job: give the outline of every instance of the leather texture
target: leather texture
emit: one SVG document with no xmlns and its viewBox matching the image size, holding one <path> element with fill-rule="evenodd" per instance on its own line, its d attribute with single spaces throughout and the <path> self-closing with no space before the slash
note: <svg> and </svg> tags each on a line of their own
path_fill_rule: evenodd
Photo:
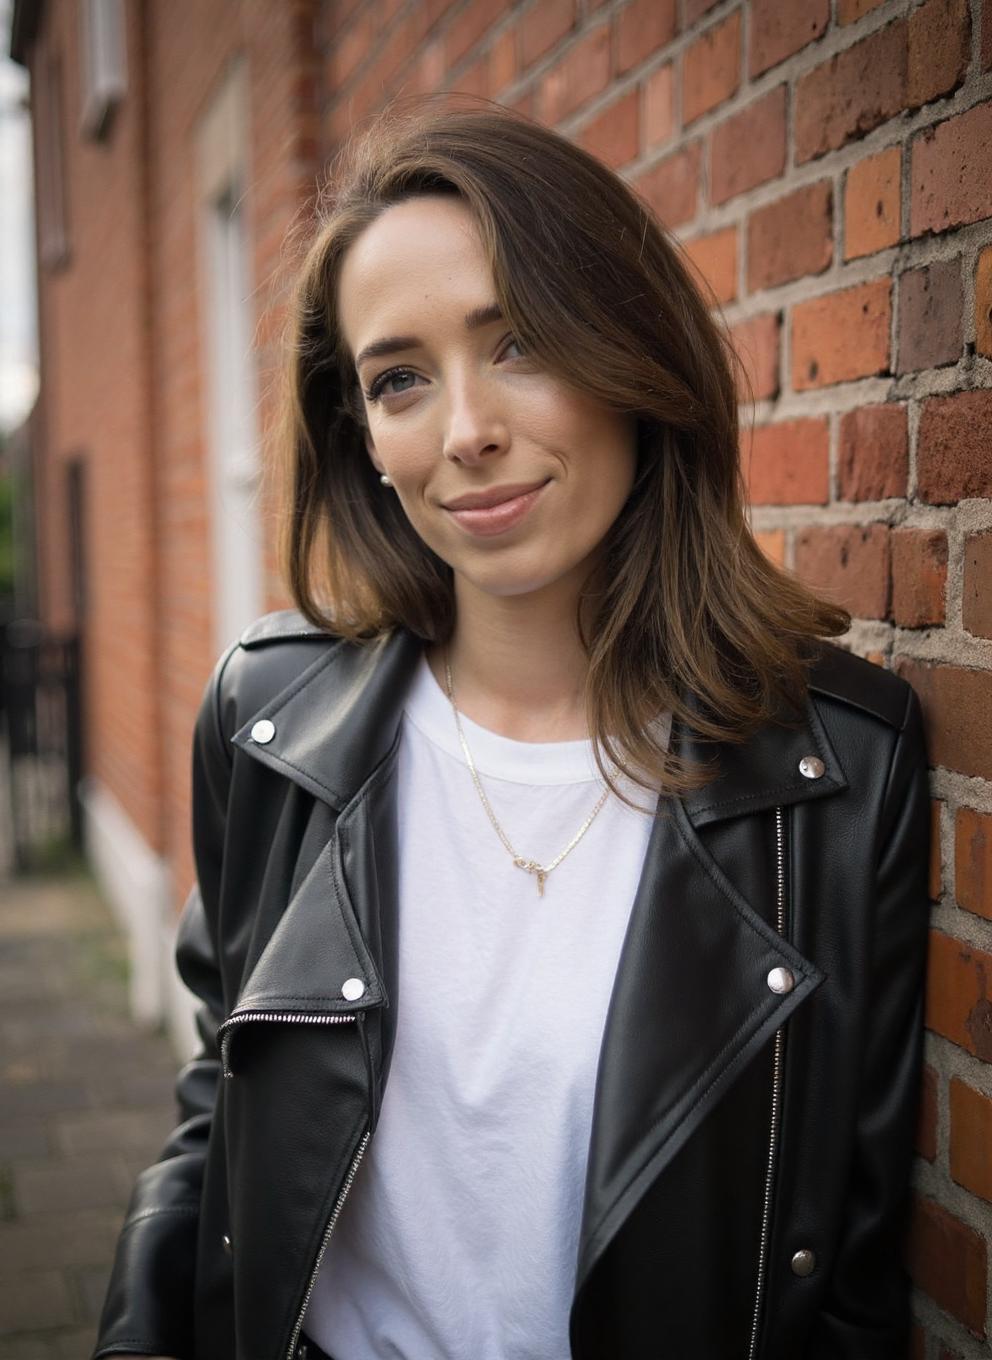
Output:
<svg viewBox="0 0 992 1360">
<path fill-rule="evenodd" d="M 745 743 L 700 747 L 681 723 L 672 729 L 680 750 L 713 761 L 713 778 L 702 790 L 659 806 L 623 949 L 602 1041 L 570 1332 L 574 1360 L 905 1360 L 911 1287 L 901 1258 L 922 1052 L 929 820 L 927 758 L 918 698 L 906 681 L 828 643 L 816 644 L 804 711 L 767 724 Z M 403 696 L 422 644 L 403 630 L 360 646 L 317 632 L 292 610 L 258 620 L 221 658 L 205 690 L 193 741 L 193 827 L 197 880 L 182 914 L 176 958 L 181 975 L 200 1000 L 201 1053 L 179 1073 L 180 1122 L 156 1163 L 139 1176 L 118 1247 L 94 1355 L 138 1351 L 194 1360 L 289 1360 L 320 1247 L 365 1136 L 374 1133 L 403 999 L 397 988 L 395 761 Z M 774 968 L 788 968 L 795 985 L 776 993 L 767 979 Z M 804 777 L 798 763 L 811 754 L 824 763 L 819 777 Z M 270 741 L 254 741 L 251 729 L 264 717 L 275 726 Z M 342 984 L 359 977 L 366 987 L 359 1000 L 345 1000 Z M 785 929 L 778 933 L 778 879 L 784 883 Z M 813 1252 L 813 1269 L 798 1274 L 793 1258 Z M 779 1029 L 782 1061 L 777 1085 L 772 1052 Z M 773 1083 L 778 1112 L 770 1178 Z"/>
</svg>

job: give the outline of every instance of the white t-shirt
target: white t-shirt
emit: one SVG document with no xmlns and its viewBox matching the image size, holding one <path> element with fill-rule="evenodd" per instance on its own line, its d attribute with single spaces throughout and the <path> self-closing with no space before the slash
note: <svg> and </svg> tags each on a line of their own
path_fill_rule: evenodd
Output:
<svg viewBox="0 0 992 1360">
<path fill-rule="evenodd" d="M 580 841 L 548 877 L 540 898 L 535 877 L 515 867 L 485 813 L 462 753 L 450 704 L 423 658 L 407 697 L 398 760 L 399 856 L 399 969 L 395 1044 L 379 1120 L 331 1237 L 305 1319 L 305 1332 L 339 1360 L 565 1360 L 598 1056 L 613 980 L 652 824 L 651 814 L 630 809 L 612 794 Z M 570 841 L 603 792 L 588 740 L 536 744 L 509 739 L 461 717 L 466 739 L 494 812 L 517 853 L 546 864 Z M 635 799 L 653 812 L 655 798 L 637 789 Z"/>
</svg>

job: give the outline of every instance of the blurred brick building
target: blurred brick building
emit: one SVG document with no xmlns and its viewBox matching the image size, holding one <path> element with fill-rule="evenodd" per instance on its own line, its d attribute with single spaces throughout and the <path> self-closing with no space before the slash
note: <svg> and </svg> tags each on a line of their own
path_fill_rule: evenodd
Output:
<svg viewBox="0 0 992 1360">
<path fill-rule="evenodd" d="M 36 151 L 42 389 L 34 424 L 42 614 L 52 627 L 79 625 L 85 642 L 88 840 L 101 877 L 132 933 L 137 1007 L 145 1014 L 183 1015 L 171 978 L 171 931 L 192 872 L 188 843 L 189 747 L 193 715 L 214 656 L 252 615 L 287 602 L 272 560 L 272 514 L 257 486 L 269 417 L 287 233 L 308 202 L 315 179 L 351 126 L 399 91 L 467 90 L 515 106 L 574 138 L 629 179 L 684 245 L 734 334 L 752 379 L 744 451 L 756 531 L 767 552 L 846 604 L 857 618 L 846 645 L 908 676 L 926 702 L 933 770 L 933 920 L 925 1092 L 919 1132 L 912 1266 L 917 1281 L 915 1355 L 930 1360 L 988 1354 L 992 1178 L 992 661 L 992 0 L 262 0 L 16 0 L 11 50 L 31 71 Z"/>
</svg>

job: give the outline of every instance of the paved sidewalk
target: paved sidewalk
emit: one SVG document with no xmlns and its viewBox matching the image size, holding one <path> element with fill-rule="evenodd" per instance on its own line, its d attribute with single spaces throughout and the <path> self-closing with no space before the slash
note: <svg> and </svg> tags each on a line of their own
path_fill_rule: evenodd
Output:
<svg viewBox="0 0 992 1360">
<path fill-rule="evenodd" d="M 155 1159 L 174 1120 L 173 1084 L 176 1062 L 166 1038 L 140 1030 L 127 1018 L 124 949 L 110 914 L 85 876 L 75 877 L 0 883 L 0 1360 L 89 1360 L 117 1232 L 136 1172 Z"/>
</svg>

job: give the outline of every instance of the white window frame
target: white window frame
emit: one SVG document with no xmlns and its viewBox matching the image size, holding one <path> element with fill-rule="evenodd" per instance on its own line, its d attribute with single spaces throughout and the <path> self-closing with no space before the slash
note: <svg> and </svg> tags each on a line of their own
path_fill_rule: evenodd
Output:
<svg viewBox="0 0 992 1360">
<path fill-rule="evenodd" d="M 54 271 L 67 265 L 69 258 L 69 241 L 62 91 L 63 66 L 60 53 L 45 53 L 41 64 L 43 73 L 36 97 L 36 107 L 39 117 L 36 132 L 38 138 L 37 159 L 39 211 L 39 246 L 40 262 L 44 268 Z"/>
<path fill-rule="evenodd" d="M 259 425 L 257 359 L 253 345 L 256 321 L 252 276 L 250 195 L 248 71 L 244 59 L 238 56 L 221 76 L 216 93 L 201 119 L 197 134 L 197 190 L 199 225 L 199 301 L 207 402 L 206 449 L 212 547 L 212 608 L 215 651 L 223 650 L 263 609 L 265 593 L 265 549 L 260 500 L 262 488 L 261 433 Z"/>
<path fill-rule="evenodd" d="M 107 134 L 115 111 L 127 92 L 127 80 L 124 0 L 80 0 L 81 46 L 82 133 L 97 140 Z"/>
</svg>

